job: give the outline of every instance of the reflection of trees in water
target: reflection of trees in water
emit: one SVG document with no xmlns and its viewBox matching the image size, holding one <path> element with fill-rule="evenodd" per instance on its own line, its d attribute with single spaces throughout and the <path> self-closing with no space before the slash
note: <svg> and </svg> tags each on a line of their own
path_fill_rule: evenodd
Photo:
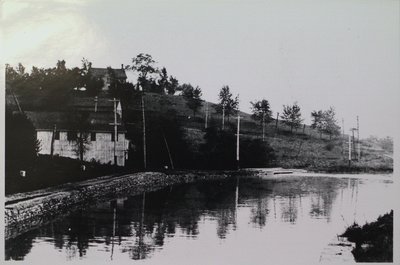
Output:
<svg viewBox="0 0 400 265">
<path fill-rule="evenodd" d="M 311 205 L 310 216 L 314 218 L 318 218 L 322 217 L 327 219 L 328 223 L 331 219 L 331 214 L 333 203 L 338 195 L 339 191 L 346 186 L 345 181 L 341 179 L 327 178 L 320 178 L 320 182 L 316 182 L 316 184 L 311 195 Z"/>
<path fill-rule="evenodd" d="M 235 211 L 234 209 L 220 209 L 215 215 L 217 222 L 217 236 L 222 239 L 226 238 L 226 236 L 231 229 L 235 229 L 236 226 Z"/>
<path fill-rule="evenodd" d="M 234 179 L 176 186 L 155 192 L 146 193 L 144 201 L 142 195 L 130 197 L 100 204 L 92 208 L 75 211 L 61 221 L 56 221 L 34 232 L 25 234 L 17 240 L 11 240 L 6 243 L 6 258 L 18 259 L 24 257 L 32 247 L 32 240 L 37 237 L 50 237 L 54 239 L 54 246 L 59 249 L 63 249 L 71 259 L 77 256 L 85 256 L 89 243 L 102 244 L 111 257 L 114 249 L 114 245 L 118 245 L 118 250 L 128 254 L 133 259 L 143 259 L 151 256 L 155 249 L 162 247 L 166 243 L 166 238 L 174 236 L 178 231 L 192 237 L 199 236 L 199 222 L 204 214 L 217 222 L 216 234 L 220 238 L 225 238 L 230 231 L 236 228 L 236 217 L 239 192 L 241 202 L 251 208 L 250 221 L 260 228 L 266 226 L 269 210 L 276 214 L 278 207 L 278 217 L 280 208 L 280 218 L 286 222 L 297 222 L 299 208 L 302 212 L 302 203 L 301 198 L 311 196 L 311 207 L 310 216 L 324 216 L 329 218 L 333 202 L 337 195 L 338 186 L 343 184 L 336 179 L 312 178 L 267 180 L 242 178 L 239 183 Z M 267 208 L 271 201 L 271 209 Z"/>
<path fill-rule="evenodd" d="M 6 239 L 5 246 L 5 260 L 23 260 L 26 255 L 31 251 L 33 245 L 33 241 L 37 236 L 38 233 L 37 230 L 33 230 L 23 234 L 13 239 L 7 240 Z"/>
<path fill-rule="evenodd" d="M 292 223 L 296 223 L 298 215 L 298 211 L 299 199 L 300 197 L 294 195 L 292 196 L 288 196 L 283 202 L 281 206 L 281 217 L 283 221 Z"/>
<path fill-rule="evenodd" d="M 268 199 L 271 198 L 274 205 L 274 215 L 276 212 L 276 198 L 278 198 L 281 212 L 281 217 L 282 221 L 296 223 L 300 209 L 302 212 L 303 206 L 302 198 L 311 197 L 311 206 L 310 217 L 323 217 L 329 220 L 331 216 L 332 207 L 333 203 L 336 198 L 341 187 L 346 187 L 346 181 L 334 178 L 323 178 L 303 177 L 299 178 L 293 177 L 289 178 L 266 179 L 256 178 L 249 178 L 242 180 L 240 186 L 241 198 L 245 201 L 251 201 L 254 197 L 258 198 L 251 212 L 251 221 L 258 226 L 264 226 L 266 221 L 266 217 L 268 213 Z"/>
<path fill-rule="evenodd" d="M 257 198 L 256 207 L 251 208 L 251 216 L 250 218 L 252 223 L 261 228 L 265 226 L 266 225 L 267 215 L 269 213 L 268 206 L 268 197 L 262 198 L 263 197 L 259 197 Z"/>
</svg>

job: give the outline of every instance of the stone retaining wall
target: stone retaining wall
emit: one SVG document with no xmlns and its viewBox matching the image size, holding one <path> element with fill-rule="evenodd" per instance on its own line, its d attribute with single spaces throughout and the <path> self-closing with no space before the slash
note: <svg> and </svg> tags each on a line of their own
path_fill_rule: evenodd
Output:
<svg viewBox="0 0 400 265">
<path fill-rule="evenodd" d="M 22 194 L 6 197 L 5 222 L 5 239 L 12 238 L 22 233 L 56 218 L 64 215 L 75 208 L 79 207 L 83 207 L 105 199 L 125 194 L 134 195 L 147 191 L 155 190 L 172 185 L 187 183 L 203 180 L 214 180 L 228 178 L 235 172 L 187 172 L 168 174 L 157 172 L 145 172 L 119 176 L 108 176 L 68 185 L 68 187 L 42 190 L 27 194 Z"/>
</svg>

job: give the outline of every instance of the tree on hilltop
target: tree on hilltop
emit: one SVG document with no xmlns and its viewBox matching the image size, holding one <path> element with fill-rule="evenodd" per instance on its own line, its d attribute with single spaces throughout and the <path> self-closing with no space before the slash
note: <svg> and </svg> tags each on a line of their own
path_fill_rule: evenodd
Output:
<svg viewBox="0 0 400 265">
<path fill-rule="evenodd" d="M 198 110 L 202 105 L 202 101 L 201 97 L 202 93 L 201 88 L 197 86 L 195 88 L 190 84 L 183 84 L 182 87 L 182 96 L 186 99 L 186 103 L 187 105 L 193 112 L 194 117 L 195 117 Z"/>
<path fill-rule="evenodd" d="M 217 106 L 216 105 L 216 110 L 217 112 L 222 114 L 223 116 L 223 121 L 225 118 L 226 115 L 228 120 L 229 121 L 230 116 L 234 115 L 237 113 L 239 104 L 239 98 L 238 94 L 234 99 L 229 87 L 230 86 L 223 86 L 220 91 L 218 96 L 219 98 L 219 102 Z"/>
<path fill-rule="evenodd" d="M 293 132 L 293 128 L 299 128 L 303 120 L 301 117 L 301 110 L 299 105 L 298 105 L 296 101 L 293 105 L 283 105 L 283 112 L 280 116 L 283 122 L 284 123 L 290 127 L 291 132 Z"/>
<path fill-rule="evenodd" d="M 322 138 L 322 133 L 325 133 L 329 135 L 329 136 L 331 140 L 332 136 L 340 134 L 340 128 L 337 123 L 335 116 L 336 115 L 335 111 L 333 107 L 331 107 L 327 110 L 323 111 L 324 110 L 312 111 L 311 115 L 312 119 L 312 123 L 311 127 L 318 130 L 320 134 L 320 138 Z"/>
<path fill-rule="evenodd" d="M 250 102 L 252 106 L 252 110 L 253 114 L 252 113 L 252 118 L 260 122 L 262 126 L 263 130 L 263 134 L 262 135 L 264 141 L 265 133 L 265 124 L 271 122 L 272 120 L 272 111 L 271 111 L 269 102 L 264 99 L 259 101 L 254 102 Z"/>
</svg>

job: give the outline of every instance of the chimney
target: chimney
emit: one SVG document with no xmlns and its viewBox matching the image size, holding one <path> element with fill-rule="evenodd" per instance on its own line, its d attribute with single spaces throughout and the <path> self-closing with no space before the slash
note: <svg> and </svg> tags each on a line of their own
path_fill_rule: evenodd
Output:
<svg viewBox="0 0 400 265">
<path fill-rule="evenodd" d="M 121 69 L 124 69 L 124 64 L 121 64 Z"/>
</svg>

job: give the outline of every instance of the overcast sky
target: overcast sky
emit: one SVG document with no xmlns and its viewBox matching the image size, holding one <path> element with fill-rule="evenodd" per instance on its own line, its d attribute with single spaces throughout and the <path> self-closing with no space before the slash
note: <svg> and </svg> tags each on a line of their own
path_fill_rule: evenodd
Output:
<svg viewBox="0 0 400 265">
<path fill-rule="evenodd" d="M 399 123 L 400 103 L 399 0 L 335 0 L 203 1 L 83 1 L 76 0 L 54 1 L 33 1 L 3 0 L 1 8 L 1 40 L 5 61 L 14 66 L 20 61 L 30 69 L 32 65 L 43 67 L 54 66 L 57 60 L 65 59 L 68 67 L 80 66 L 82 57 L 89 59 L 95 67 L 118 67 L 122 64 L 130 64 L 131 58 L 140 53 L 151 54 L 160 67 L 165 66 L 170 74 L 176 76 L 181 83 L 190 83 L 201 87 L 206 100 L 216 102 L 219 89 L 224 85 L 229 85 L 234 94 L 240 94 L 240 110 L 250 112 L 250 102 L 264 98 L 270 101 L 274 115 L 282 110 L 282 104 L 291 104 L 296 100 L 301 107 L 305 122 L 310 123 L 310 111 L 335 107 L 339 124 L 344 117 L 346 131 L 356 125 L 356 115 L 360 116 L 361 136 L 366 137 L 372 134 L 382 136 L 389 135 L 394 136 Z"/>
</svg>

